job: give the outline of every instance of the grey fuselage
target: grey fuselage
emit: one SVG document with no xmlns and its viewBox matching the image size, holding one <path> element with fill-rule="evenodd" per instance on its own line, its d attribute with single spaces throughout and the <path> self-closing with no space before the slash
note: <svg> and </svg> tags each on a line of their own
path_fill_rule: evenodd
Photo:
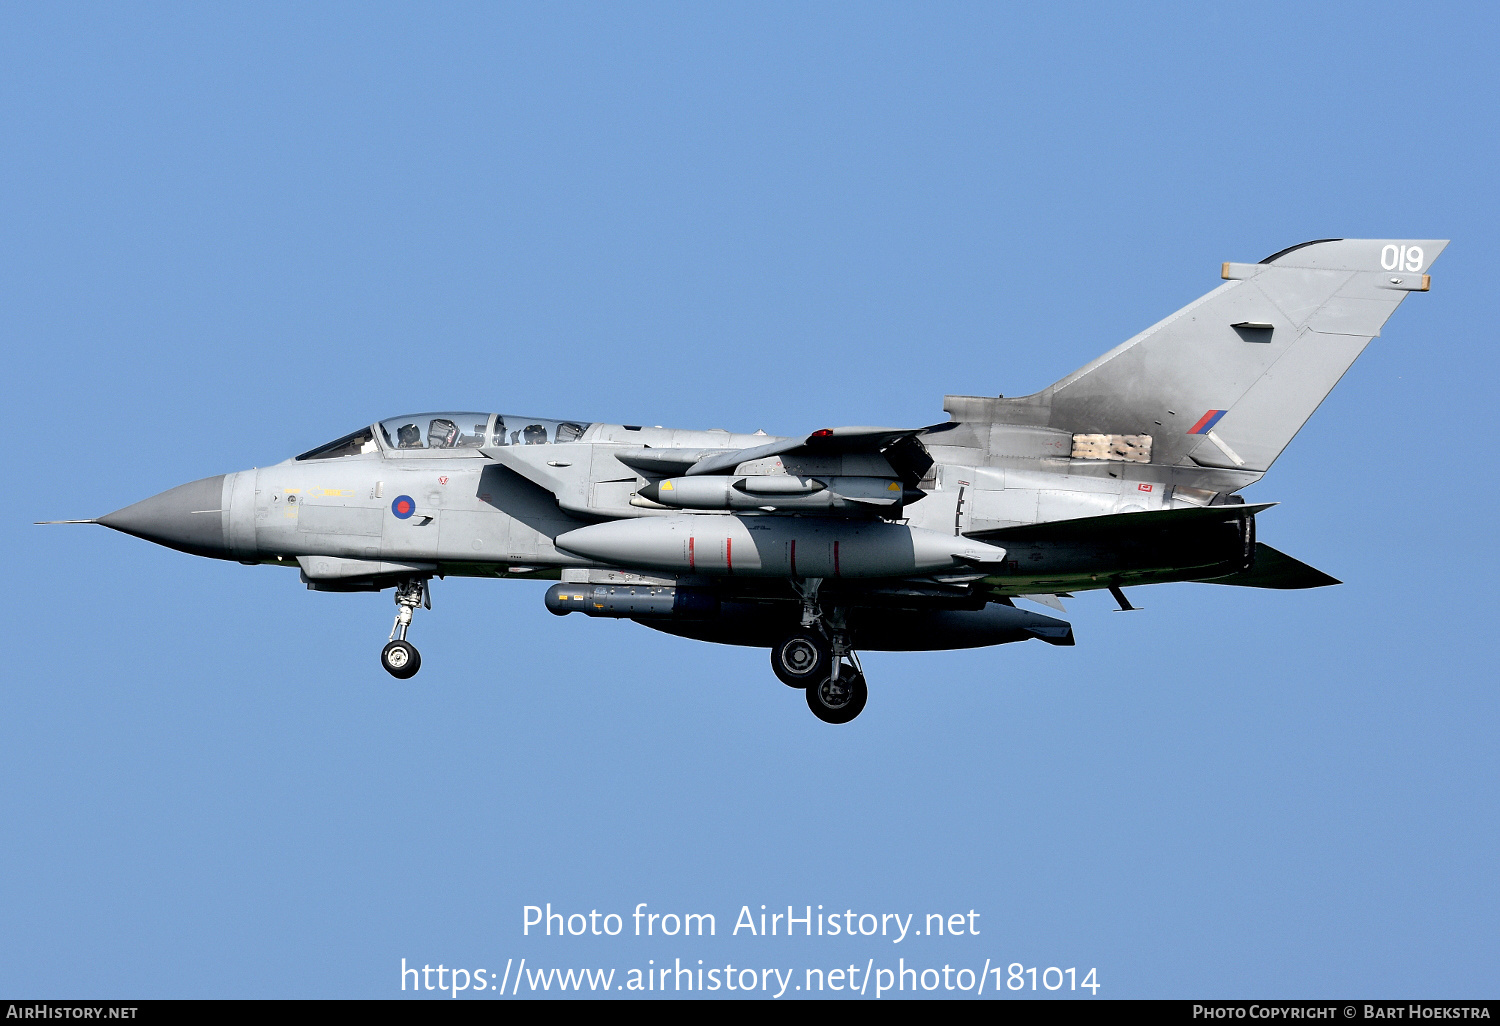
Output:
<svg viewBox="0 0 1500 1026">
<path fill-rule="evenodd" d="M 297 566 L 306 585 L 320 592 L 395 589 L 406 617 L 434 575 L 557 579 L 545 598 L 552 612 L 631 617 L 657 629 L 726 643 L 774 645 L 800 625 L 823 624 L 842 646 L 846 623 L 857 647 L 916 648 L 965 647 L 1035 637 L 1060 645 L 1073 643 L 1067 624 L 1012 606 L 1015 595 L 1050 604 L 1075 591 L 1109 588 L 1123 608 L 1125 585 L 1187 580 L 1277 589 L 1322 587 L 1336 580 L 1255 540 L 1255 515 L 1269 504 L 1247 505 L 1237 492 L 1261 478 L 1404 299 L 1427 290 L 1444 240 L 1323 239 L 1287 248 L 1255 264 L 1223 263 L 1214 290 L 1036 394 L 1018 397 L 946 396 L 947 422 L 916 429 L 835 426 L 790 438 L 462 413 L 393 417 L 285 462 L 181 486 L 93 521 L 186 551 L 249 563 Z"/>
<path fill-rule="evenodd" d="M 443 576 L 558 578 L 562 570 L 610 568 L 556 547 L 557 536 L 597 522 L 633 518 L 733 516 L 753 523 L 759 513 L 652 508 L 637 497 L 648 479 L 614 457 L 621 451 L 741 449 L 776 441 L 774 436 L 592 424 L 578 440 L 514 446 L 506 461 L 527 471 L 526 477 L 478 447 L 404 450 L 390 446 L 377 430 L 369 452 L 325 458 L 301 458 L 186 485 L 101 519 L 106 525 L 200 555 L 300 568 L 308 583 L 319 590 L 361 590 L 391 575 L 421 570 Z M 961 541 L 966 534 L 1052 521 L 1206 505 L 1260 475 L 1234 471 L 1071 460 L 1069 433 L 1029 427 L 980 431 L 957 422 L 923 439 L 935 462 L 920 484 L 921 497 L 901 508 L 899 522 Z M 1003 566 L 985 566 L 983 588 L 991 597 L 1102 588 L 1112 584 L 1200 578 L 1236 570 L 1236 543 L 1194 545 L 1179 537 L 1163 548 L 1049 540 L 1011 542 Z M 787 459 L 760 471 L 828 475 L 868 469 L 869 455 Z M 734 577 L 733 567 L 695 566 L 700 575 Z M 412 503 L 412 514 L 401 517 L 393 506 L 403 497 Z M 153 504 L 140 524 L 131 524 L 131 512 Z"/>
</svg>

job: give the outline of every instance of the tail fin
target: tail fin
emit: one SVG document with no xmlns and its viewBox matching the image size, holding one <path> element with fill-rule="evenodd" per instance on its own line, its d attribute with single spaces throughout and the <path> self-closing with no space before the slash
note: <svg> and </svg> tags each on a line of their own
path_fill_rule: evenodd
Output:
<svg viewBox="0 0 1500 1026">
<path fill-rule="evenodd" d="M 1235 586 L 1287 590 L 1307 589 L 1342 584 L 1339 580 L 1261 542 L 1256 542 L 1252 568 L 1227 576 L 1203 580 L 1203 582 Z"/>
<path fill-rule="evenodd" d="M 1015 420 L 1080 433 L 1153 436 L 1151 462 L 1265 472 L 1409 292 L 1428 290 L 1428 269 L 1447 244 L 1446 240 L 1348 240 L 1311 241 L 1282 251 L 1257 264 L 1224 263 L 1225 284 L 1036 395 L 992 406 L 997 420 L 1012 420 L 1002 408 L 1015 401 Z"/>
</svg>

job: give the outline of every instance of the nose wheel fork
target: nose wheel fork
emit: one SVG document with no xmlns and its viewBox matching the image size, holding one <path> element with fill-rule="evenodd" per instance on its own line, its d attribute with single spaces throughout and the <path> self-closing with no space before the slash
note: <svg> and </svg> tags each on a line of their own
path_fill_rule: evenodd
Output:
<svg viewBox="0 0 1500 1026">
<path fill-rule="evenodd" d="M 381 655 L 381 664 L 392 676 L 401 679 L 408 679 L 416 674 L 420 668 L 421 658 L 417 649 L 405 639 L 412 620 L 414 611 L 419 605 L 430 610 L 431 604 L 428 578 L 412 578 L 397 584 L 395 599 L 398 609 L 388 643 L 383 649 Z"/>
</svg>

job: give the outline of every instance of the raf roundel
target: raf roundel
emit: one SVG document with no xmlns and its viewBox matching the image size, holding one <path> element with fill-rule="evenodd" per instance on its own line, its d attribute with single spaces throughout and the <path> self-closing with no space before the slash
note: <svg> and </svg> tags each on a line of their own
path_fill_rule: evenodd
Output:
<svg viewBox="0 0 1500 1026">
<path fill-rule="evenodd" d="M 399 495 L 393 501 L 391 507 L 393 515 L 399 519 L 405 520 L 411 517 L 415 511 L 415 501 L 408 495 Z"/>
</svg>

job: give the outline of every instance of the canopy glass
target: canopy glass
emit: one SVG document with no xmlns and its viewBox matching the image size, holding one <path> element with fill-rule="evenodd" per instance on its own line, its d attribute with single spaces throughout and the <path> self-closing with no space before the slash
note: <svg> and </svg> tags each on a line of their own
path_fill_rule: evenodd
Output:
<svg viewBox="0 0 1500 1026">
<path fill-rule="evenodd" d="M 295 457 L 300 461 L 336 458 L 378 451 L 376 430 L 388 449 L 401 451 L 470 448 L 492 446 L 577 442 L 591 425 L 587 423 L 511 415 L 470 412 L 448 412 L 410 415 L 386 419 L 373 427 L 364 428 Z"/>
</svg>

